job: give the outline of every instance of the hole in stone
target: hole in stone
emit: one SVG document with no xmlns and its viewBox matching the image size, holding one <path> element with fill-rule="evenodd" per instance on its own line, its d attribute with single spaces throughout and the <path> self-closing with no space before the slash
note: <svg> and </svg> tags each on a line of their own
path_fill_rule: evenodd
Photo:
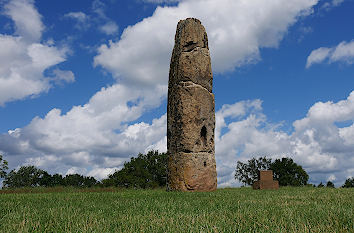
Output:
<svg viewBox="0 0 354 233">
<path fill-rule="evenodd" d="M 203 126 L 201 130 L 200 135 L 204 143 L 206 143 L 207 139 L 207 130 L 205 126 Z"/>
<path fill-rule="evenodd" d="M 185 52 L 189 52 L 193 50 L 194 50 L 195 47 L 197 47 L 197 43 L 193 41 L 188 41 L 184 46 L 184 50 Z"/>
<path fill-rule="evenodd" d="M 205 168 L 207 164 L 205 160 L 204 162 L 204 166 Z"/>
<path fill-rule="evenodd" d="M 185 47 L 197 44 L 198 43 L 196 43 L 193 41 L 188 41 L 184 47 Z"/>
</svg>

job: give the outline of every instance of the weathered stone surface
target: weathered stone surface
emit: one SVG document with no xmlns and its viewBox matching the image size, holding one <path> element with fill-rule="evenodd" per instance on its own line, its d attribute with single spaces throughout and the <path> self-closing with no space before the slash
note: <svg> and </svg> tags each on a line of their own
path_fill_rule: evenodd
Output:
<svg viewBox="0 0 354 233">
<path fill-rule="evenodd" d="M 175 38 L 175 51 L 182 51 L 187 52 L 192 50 L 196 47 L 201 47 L 209 49 L 208 48 L 208 41 L 207 34 L 204 27 L 198 19 L 193 18 L 189 18 L 185 20 L 182 20 L 178 23 Z"/>
<path fill-rule="evenodd" d="M 265 180 L 267 181 L 261 180 L 254 182 L 253 187 L 252 185 L 253 189 L 261 189 L 259 190 L 271 189 L 275 190 L 279 189 L 279 185 L 278 181 L 275 181 L 271 180 L 273 181 Z"/>
<path fill-rule="evenodd" d="M 189 18 L 178 23 L 175 40 L 175 44 L 171 59 L 169 83 L 169 87 L 176 85 L 182 81 L 191 81 L 194 83 L 202 86 L 212 93 L 212 74 L 207 35 L 204 28 L 201 24 L 199 20 Z"/>
<path fill-rule="evenodd" d="M 278 181 L 274 180 L 273 179 L 273 171 L 271 170 L 261 170 L 263 171 L 259 171 L 259 175 L 260 179 L 252 184 L 254 190 L 255 189 L 277 189 L 279 188 L 279 184 Z"/>
<path fill-rule="evenodd" d="M 212 92 L 212 75 L 210 57 L 208 49 L 204 48 L 196 47 L 193 51 L 189 52 L 183 52 L 180 57 L 178 66 L 179 66 L 178 82 L 185 81 L 190 81 L 196 84 L 198 84 L 205 88 L 210 92 Z"/>
<path fill-rule="evenodd" d="M 169 113 L 171 113 L 168 118 L 168 151 L 172 153 L 177 152 L 205 152 L 214 153 L 214 130 L 215 124 L 214 95 L 202 87 L 191 82 L 183 83 L 179 86 L 175 87 L 174 94 L 169 102 L 174 103 L 169 106 Z"/>
<path fill-rule="evenodd" d="M 199 20 L 190 18 L 178 22 L 176 33 L 175 44 L 171 59 L 168 95 L 167 124 L 167 144 L 169 157 L 168 168 L 168 190 L 193 191 L 211 191 L 216 189 L 217 183 L 216 166 L 215 161 L 214 150 L 215 109 L 214 96 L 212 93 L 212 74 L 207 35 Z"/>
<path fill-rule="evenodd" d="M 174 190 L 185 191 L 208 191 L 215 190 L 217 186 L 216 167 L 214 154 L 210 153 L 182 153 L 176 153 L 172 156 L 169 157 L 168 169 L 170 170 L 169 182 L 175 186 L 173 186 Z"/>
<path fill-rule="evenodd" d="M 273 171 L 271 170 L 263 170 L 259 171 L 259 176 L 260 180 L 267 181 L 273 181 Z"/>
</svg>

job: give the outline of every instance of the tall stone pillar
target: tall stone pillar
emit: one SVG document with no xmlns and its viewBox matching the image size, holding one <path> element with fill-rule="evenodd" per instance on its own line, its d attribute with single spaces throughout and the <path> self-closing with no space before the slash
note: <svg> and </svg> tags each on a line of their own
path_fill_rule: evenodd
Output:
<svg viewBox="0 0 354 233">
<path fill-rule="evenodd" d="M 212 92 L 212 74 L 207 34 L 199 19 L 189 18 L 178 23 L 175 38 L 175 44 L 171 59 L 168 89 L 167 130 L 167 147 L 169 156 L 168 163 L 168 190 L 191 191 L 211 191 L 216 189 L 217 185 L 217 179 L 215 157 L 214 135 L 215 123 L 215 109 L 214 96 Z"/>
</svg>

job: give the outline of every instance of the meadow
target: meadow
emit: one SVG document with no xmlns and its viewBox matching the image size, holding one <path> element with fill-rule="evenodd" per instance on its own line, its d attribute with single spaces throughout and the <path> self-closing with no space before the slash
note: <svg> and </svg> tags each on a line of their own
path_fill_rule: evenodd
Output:
<svg viewBox="0 0 354 233">
<path fill-rule="evenodd" d="M 47 188 L 0 191 L 0 232 L 7 232 L 354 232 L 354 189 L 335 188 L 285 187 L 278 190 L 253 190 L 249 188 L 233 188 L 219 189 L 214 192 L 196 192 L 192 193 L 170 192 L 161 189 L 155 190 L 129 190 L 110 188 L 103 189 L 97 188 L 86 189 L 60 188 L 49 189 Z"/>
</svg>

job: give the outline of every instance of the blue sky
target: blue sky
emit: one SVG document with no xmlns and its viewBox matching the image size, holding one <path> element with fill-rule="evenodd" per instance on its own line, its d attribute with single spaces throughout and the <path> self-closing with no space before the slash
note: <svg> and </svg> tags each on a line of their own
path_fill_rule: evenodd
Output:
<svg viewBox="0 0 354 233">
<path fill-rule="evenodd" d="M 102 179 L 122 166 L 130 157 L 152 149 L 166 152 L 166 103 L 168 72 L 176 25 L 179 20 L 189 17 L 199 18 L 207 30 L 213 70 L 216 111 L 216 155 L 219 187 L 240 185 L 233 178 L 234 167 L 238 160 L 246 161 L 252 157 L 266 155 L 275 159 L 285 155 L 291 157 L 310 174 L 310 183 L 333 181 L 337 186 L 342 184 L 346 178 L 354 176 L 354 76 L 354 39 L 353 22 L 354 0 L 261 0 L 253 1 L 231 0 L 106 0 L 47 1 L 41 0 L 1 0 L 0 5 L 0 152 L 8 160 L 11 169 L 30 164 L 35 165 L 52 173 L 70 174 L 76 172 Z"/>
</svg>

